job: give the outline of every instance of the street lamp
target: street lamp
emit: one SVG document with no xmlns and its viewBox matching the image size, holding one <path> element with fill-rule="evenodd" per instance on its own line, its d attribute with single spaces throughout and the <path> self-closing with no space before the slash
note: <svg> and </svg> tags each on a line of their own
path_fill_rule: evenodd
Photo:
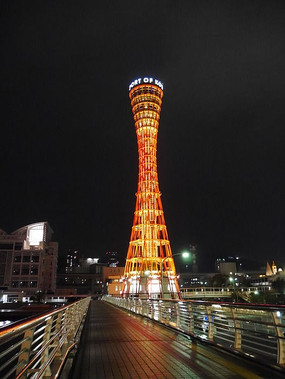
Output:
<svg viewBox="0 0 285 379">
<path fill-rule="evenodd" d="M 180 253 L 176 253 L 172 255 L 172 257 L 168 257 L 168 256 L 163 258 L 161 262 L 161 289 L 162 299 L 164 295 L 163 290 L 163 273 L 164 265 L 164 261 L 173 257 L 176 256 L 182 256 L 184 258 L 188 258 L 190 257 L 190 253 L 188 252 L 184 252 Z"/>
<path fill-rule="evenodd" d="M 231 285 L 232 287 L 232 291 L 234 291 L 234 278 L 230 276 L 229 278 L 230 286 L 231 289 Z"/>
<path fill-rule="evenodd" d="M 232 289 L 230 288 L 232 292 L 231 296 L 232 296 L 233 301 L 238 301 L 238 292 L 236 288 L 235 287 L 235 282 L 237 279 L 238 278 L 234 278 L 230 276 L 229 279 L 230 284 L 232 285 Z"/>
</svg>

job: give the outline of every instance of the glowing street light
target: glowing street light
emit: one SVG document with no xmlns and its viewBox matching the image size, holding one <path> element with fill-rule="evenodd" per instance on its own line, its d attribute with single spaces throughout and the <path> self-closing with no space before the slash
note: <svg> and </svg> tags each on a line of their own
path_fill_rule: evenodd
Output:
<svg viewBox="0 0 285 379">
<path fill-rule="evenodd" d="M 188 252 L 182 252 L 182 254 L 181 254 L 183 258 L 189 258 L 190 257 L 190 253 Z M 174 254 L 173 256 L 177 255 L 181 255 L 179 253 L 178 254 Z"/>
</svg>

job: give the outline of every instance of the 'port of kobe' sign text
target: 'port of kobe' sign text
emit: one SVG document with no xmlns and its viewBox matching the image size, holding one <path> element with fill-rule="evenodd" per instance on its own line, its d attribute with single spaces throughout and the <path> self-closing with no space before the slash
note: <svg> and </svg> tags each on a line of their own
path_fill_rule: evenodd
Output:
<svg viewBox="0 0 285 379">
<path fill-rule="evenodd" d="M 143 78 L 139 78 L 133 81 L 129 86 L 129 91 L 135 86 L 142 84 L 154 84 L 159 87 L 163 90 L 163 83 L 160 81 L 156 79 L 154 79 L 150 77 L 145 77 Z"/>
</svg>

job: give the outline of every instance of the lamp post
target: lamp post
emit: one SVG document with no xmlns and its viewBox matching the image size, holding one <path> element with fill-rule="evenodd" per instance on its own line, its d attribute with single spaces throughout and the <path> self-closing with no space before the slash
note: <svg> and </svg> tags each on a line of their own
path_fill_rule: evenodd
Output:
<svg viewBox="0 0 285 379">
<path fill-rule="evenodd" d="M 234 302 L 237 301 L 238 301 L 238 292 L 236 290 L 235 286 L 235 282 L 236 278 L 235 280 L 234 278 L 230 276 L 229 279 L 229 281 L 232 286 L 232 295 L 231 295 Z"/>
<path fill-rule="evenodd" d="M 164 257 L 161 262 L 161 294 L 163 299 L 164 294 L 163 287 L 163 277 L 164 261 L 166 260 L 175 256 L 182 256 L 184 258 L 188 258 L 190 257 L 190 253 L 188 252 L 184 252 L 180 253 L 176 253 L 172 255 L 172 257 Z"/>
<path fill-rule="evenodd" d="M 230 276 L 229 278 L 230 286 L 230 290 L 231 288 L 233 293 L 234 289 L 234 278 Z"/>
</svg>

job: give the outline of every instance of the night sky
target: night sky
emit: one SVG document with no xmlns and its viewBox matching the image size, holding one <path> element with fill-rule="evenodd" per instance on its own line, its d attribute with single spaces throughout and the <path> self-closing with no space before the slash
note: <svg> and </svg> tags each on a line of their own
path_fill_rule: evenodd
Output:
<svg viewBox="0 0 285 379">
<path fill-rule="evenodd" d="M 285 148 L 285 1 L 196 1 L 162 0 L 140 1 L 90 0 L 20 1 L 6 0 L 0 4 L 1 54 L 1 150 L 0 228 L 8 232 L 33 222 L 48 221 L 55 232 L 54 240 L 58 241 L 61 257 L 70 248 L 79 250 L 86 256 L 103 257 L 106 251 L 117 251 L 123 259 L 126 255 L 133 218 L 137 180 L 137 148 L 135 131 L 128 94 L 128 84 L 138 77 L 151 76 L 164 82 L 164 95 L 158 140 L 158 170 L 164 210 L 173 253 L 180 252 L 192 243 L 197 243 L 200 270 L 213 270 L 214 257 L 236 255 L 249 257 L 265 265 L 267 260 L 285 263 Z"/>
</svg>

